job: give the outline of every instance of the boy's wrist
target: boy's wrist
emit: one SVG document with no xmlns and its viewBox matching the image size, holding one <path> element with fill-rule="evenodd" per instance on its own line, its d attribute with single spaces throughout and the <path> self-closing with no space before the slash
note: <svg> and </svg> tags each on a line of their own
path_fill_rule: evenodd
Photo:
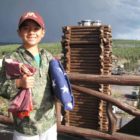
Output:
<svg viewBox="0 0 140 140">
<path fill-rule="evenodd" d="M 16 80 L 16 87 L 18 88 L 22 87 L 21 86 L 20 82 L 21 84 L 20 79 L 16 79 L 15 82 Z"/>
</svg>

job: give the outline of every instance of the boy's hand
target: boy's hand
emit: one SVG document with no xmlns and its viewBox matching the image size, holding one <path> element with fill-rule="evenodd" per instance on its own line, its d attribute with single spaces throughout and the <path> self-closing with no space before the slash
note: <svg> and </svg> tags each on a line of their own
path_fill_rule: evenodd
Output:
<svg viewBox="0 0 140 140">
<path fill-rule="evenodd" d="M 16 79 L 16 84 L 17 88 L 32 88 L 34 85 L 34 77 L 33 76 L 29 76 L 25 75 L 20 79 Z"/>
</svg>

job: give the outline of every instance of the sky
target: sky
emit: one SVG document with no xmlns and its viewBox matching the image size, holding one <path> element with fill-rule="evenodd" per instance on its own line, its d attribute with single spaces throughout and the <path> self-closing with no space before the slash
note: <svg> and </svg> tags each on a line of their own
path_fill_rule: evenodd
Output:
<svg viewBox="0 0 140 140">
<path fill-rule="evenodd" d="M 112 29 L 112 39 L 133 39 L 140 40 L 140 0 L 5 0 L 1 1 L 0 8 L 0 42 L 7 43 L 11 42 L 15 43 L 16 42 L 20 42 L 20 39 L 17 34 L 17 29 L 18 21 L 21 15 L 26 11 L 36 11 L 40 13 L 44 19 L 46 24 L 46 34 L 42 42 L 60 42 L 63 34 L 62 27 L 66 26 L 70 26 L 77 25 L 79 21 L 88 19 L 93 20 L 101 20 L 102 24 L 110 25 Z"/>
</svg>

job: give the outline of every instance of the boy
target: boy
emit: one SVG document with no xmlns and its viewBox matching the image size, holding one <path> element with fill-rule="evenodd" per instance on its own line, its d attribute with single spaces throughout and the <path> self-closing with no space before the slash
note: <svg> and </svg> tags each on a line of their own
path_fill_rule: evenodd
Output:
<svg viewBox="0 0 140 140">
<path fill-rule="evenodd" d="M 50 80 L 48 74 L 49 61 L 53 59 L 52 55 L 48 52 L 43 49 L 38 48 L 38 45 L 40 41 L 41 41 L 45 34 L 45 26 L 44 21 L 40 15 L 38 13 L 34 12 L 25 12 L 21 17 L 19 21 L 18 30 L 18 34 L 21 39 L 23 43 L 17 50 L 6 56 L 3 60 L 3 64 L 0 77 L 0 95 L 12 99 L 16 96 L 17 92 L 22 88 L 31 88 L 32 92 L 32 94 L 33 110 L 31 111 L 29 116 L 25 116 L 22 118 L 17 117 L 19 116 L 13 115 L 13 116 L 15 127 L 14 135 L 13 136 L 13 140 L 57 140 L 56 118 L 55 117 L 55 108 L 54 99 L 51 91 Z M 5 66 L 5 60 L 7 59 L 11 59 L 18 62 L 30 65 L 36 69 L 36 71 L 33 76 L 29 76 L 25 75 L 19 79 L 11 80 L 6 79 Z"/>
</svg>

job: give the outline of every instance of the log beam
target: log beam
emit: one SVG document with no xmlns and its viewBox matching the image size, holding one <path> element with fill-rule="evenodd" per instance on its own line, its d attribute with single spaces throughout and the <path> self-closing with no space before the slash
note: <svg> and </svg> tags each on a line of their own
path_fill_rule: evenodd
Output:
<svg viewBox="0 0 140 140">
<path fill-rule="evenodd" d="M 101 75 L 85 74 L 73 73 L 69 73 L 68 75 L 70 80 L 73 81 L 79 81 L 88 82 L 95 83 L 104 84 L 117 85 L 121 85 L 136 86 L 140 86 L 140 76 L 126 75 Z"/>
<path fill-rule="evenodd" d="M 72 87 L 73 89 L 81 92 L 82 93 L 89 94 L 94 96 L 100 99 L 108 102 L 114 105 L 128 113 L 135 116 L 140 117 L 140 110 L 133 107 L 129 105 L 119 101 L 120 100 L 117 100 L 108 95 L 104 94 L 103 94 L 100 92 L 96 91 L 92 89 L 87 88 L 78 86 L 76 85 L 72 85 Z"/>
<path fill-rule="evenodd" d="M 75 134 L 86 137 L 96 138 L 100 138 L 106 140 L 139 140 L 139 137 L 131 135 L 124 134 L 122 133 L 118 133 L 116 132 L 111 135 L 106 133 L 105 133 L 95 130 L 83 128 L 72 126 L 70 126 L 58 125 L 58 132 L 67 133 Z"/>
</svg>

